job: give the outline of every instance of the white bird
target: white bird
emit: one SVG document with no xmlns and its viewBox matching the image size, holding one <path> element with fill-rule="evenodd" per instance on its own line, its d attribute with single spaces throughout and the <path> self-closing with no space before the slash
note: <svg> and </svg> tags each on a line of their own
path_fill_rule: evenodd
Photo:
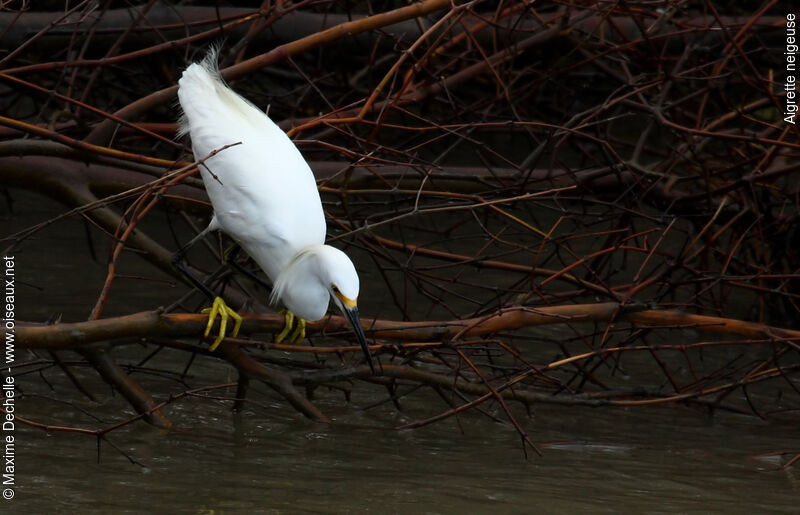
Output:
<svg viewBox="0 0 800 515">
<path fill-rule="evenodd" d="M 360 321 L 357 306 L 359 279 L 354 265 L 345 253 L 325 244 L 326 226 L 319 194 L 312 171 L 292 141 L 267 115 L 226 85 L 219 74 L 216 49 L 212 49 L 202 62 L 191 64 L 183 73 L 179 83 L 178 95 L 183 114 L 179 124 L 179 135 L 190 134 L 194 156 L 205 156 L 226 145 L 238 143 L 207 159 L 199 169 L 214 211 L 208 227 L 177 254 L 181 255 L 193 243 L 212 230 L 222 230 L 238 243 L 264 271 L 273 284 L 271 302 L 281 301 L 286 308 L 286 327 L 276 339 L 280 342 L 288 333 L 294 319 L 298 318 L 292 340 L 305 336 L 305 320 L 319 320 L 326 314 L 330 298 L 350 322 L 373 373 L 374 367 Z M 218 313 L 221 319 L 219 336 L 209 349 L 214 350 L 223 338 L 228 315 L 236 320 L 233 336 L 238 332 L 241 318 L 218 297 L 211 293 L 214 303 L 210 311 L 207 335 Z"/>
</svg>

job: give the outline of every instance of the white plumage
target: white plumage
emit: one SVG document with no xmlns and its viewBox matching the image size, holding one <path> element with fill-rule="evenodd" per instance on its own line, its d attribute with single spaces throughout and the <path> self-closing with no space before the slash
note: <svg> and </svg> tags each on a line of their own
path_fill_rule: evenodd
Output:
<svg viewBox="0 0 800 515">
<path fill-rule="evenodd" d="M 350 320 L 371 366 L 368 349 L 358 318 L 356 303 L 359 292 L 359 279 L 351 260 L 338 249 L 325 245 L 326 226 L 320 198 L 312 171 L 292 141 L 267 115 L 228 87 L 218 74 L 216 52 L 212 50 L 201 63 L 190 64 L 179 81 L 178 98 L 184 114 L 179 123 L 179 135 L 190 134 L 195 157 L 200 158 L 226 145 L 239 143 L 206 160 L 199 168 L 214 211 L 208 230 L 221 229 L 237 242 L 265 272 L 274 285 L 271 301 L 280 299 L 289 311 L 304 319 L 317 320 L 324 316 L 331 298 Z"/>
</svg>

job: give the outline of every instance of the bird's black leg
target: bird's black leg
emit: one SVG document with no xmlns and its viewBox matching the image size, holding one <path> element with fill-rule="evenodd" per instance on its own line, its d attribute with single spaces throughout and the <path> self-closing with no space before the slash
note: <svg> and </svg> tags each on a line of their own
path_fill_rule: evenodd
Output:
<svg viewBox="0 0 800 515">
<path fill-rule="evenodd" d="M 176 270 L 180 272 L 196 287 L 205 293 L 212 300 L 212 306 L 203 310 L 202 313 L 209 313 L 209 318 L 204 335 L 208 336 L 215 320 L 218 314 L 220 317 L 220 326 L 218 336 L 209 348 L 210 351 L 214 351 L 224 338 L 228 317 L 232 318 L 235 322 L 234 328 L 231 336 L 236 337 L 242 322 L 242 318 L 224 302 L 222 298 L 217 295 L 201 281 L 192 275 L 183 263 L 183 258 L 188 249 L 201 239 L 208 233 L 210 229 L 206 228 L 194 238 L 175 253 L 172 259 L 172 263 Z"/>
<path fill-rule="evenodd" d="M 306 321 L 295 315 L 286 308 L 281 311 L 285 318 L 285 323 L 284 328 L 275 338 L 275 342 L 279 343 L 285 340 L 289 343 L 296 343 L 305 338 L 305 329 Z M 248 277 L 268 290 L 271 290 L 272 286 L 252 272 L 236 262 L 235 259 L 242 248 L 234 242 L 234 246 L 225 253 L 225 259 L 228 264 L 239 272 Z"/>
<path fill-rule="evenodd" d="M 190 248 L 209 233 L 209 228 L 206 228 L 172 255 L 172 264 L 175 269 L 182 273 L 184 277 L 190 281 L 194 286 L 207 295 L 212 302 L 217 296 L 211 289 L 193 275 L 189 271 L 183 263 L 183 259 Z"/>
<path fill-rule="evenodd" d="M 266 282 L 251 271 L 238 264 L 235 260 L 242 248 L 235 242 L 234 244 L 225 254 L 225 259 L 226 263 L 236 270 L 262 286 L 267 290 L 271 290 L 271 285 Z"/>
</svg>

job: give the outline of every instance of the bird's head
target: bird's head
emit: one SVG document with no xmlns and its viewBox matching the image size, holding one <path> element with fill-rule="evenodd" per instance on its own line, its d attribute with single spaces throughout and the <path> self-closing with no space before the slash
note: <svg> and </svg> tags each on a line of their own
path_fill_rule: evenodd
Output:
<svg viewBox="0 0 800 515">
<path fill-rule="evenodd" d="M 367 361 L 374 375 L 375 371 L 365 335 L 361 326 L 357 302 L 359 291 L 359 278 L 353 263 L 345 253 L 329 245 L 311 245 L 298 253 L 276 279 L 273 286 L 271 301 L 281 300 L 287 308 L 296 315 L 309 320 L 318 320 L 324 316 L 331 299 L 350 323 L 361 346 Z"/>
<path fill-rule="evenodd" d="M 349 257 L 343 252 L 335 248 L 325 245 L 325 250 L 322 254 L 322 261 L 320 269 L 321 278 L 326 285 L 333 301 L 345 317 L 351 324 L 373 374 L 375 370 L 365 335 L 361 326 L 359 313 L 357 305 L 360 283 L 355 267 Z"/>
<path fill-rule="evenodd" d="M 320 268 L 321 279 L 327 287 L 331 297 L 340 310 L 357 309 L 357 303 L 360 287 L 360 281 L 354 265 L 345 253 L 333 247 L 327 246 L 322 255 L 322 262 Z"/>
</svg>

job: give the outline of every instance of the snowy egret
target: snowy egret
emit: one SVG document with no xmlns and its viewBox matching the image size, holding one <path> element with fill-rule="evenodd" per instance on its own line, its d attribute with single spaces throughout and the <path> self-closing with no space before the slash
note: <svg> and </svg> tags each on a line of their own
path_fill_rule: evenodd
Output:
<svg viewBox="0 0 800 515">
<path fill-rule="evenodd" d="M 326 314 L 331 299 L 350 322 L 373 374 L 375 370 L 365 336 L 361 327 L 357 305 L 359 279 L 354 265 L 345 253 L 325 244 L 326 226 L 320 198 L 312 171 L 292 141 L 267 115 L 226 85 L 219 74 L 216 50 L 212 49 L 201 62 L 189 65 L 179 80 L 178 98 L 184 113 L 179 123 L 179 135 L 190 135 L 195 156 L 202 157 L 228 144 L 239 143 L 207 159 L 199 169 L 214 211 L 209 226 L 177 253 L 176 265 L 187 248 L 213 230 L 222 230 L 238 243 L 264 271 L 273 284 L 271 303 L 281 301 L 286 308 L 286 327 L 275 339 L 280 342 L 291 332 L 290 342 L 305 337 L 305 320 L 319 320 Z M 205 286 L 193 279 L 213 300 L 205 335 L 209 333 L 216 316 L 220 315 L 220 332 L 210 349 L 214 350 L 224 337 L 229 316 L 236 321 L 232 334 L 238 334 L 241 317 Z"/>
</svg>

